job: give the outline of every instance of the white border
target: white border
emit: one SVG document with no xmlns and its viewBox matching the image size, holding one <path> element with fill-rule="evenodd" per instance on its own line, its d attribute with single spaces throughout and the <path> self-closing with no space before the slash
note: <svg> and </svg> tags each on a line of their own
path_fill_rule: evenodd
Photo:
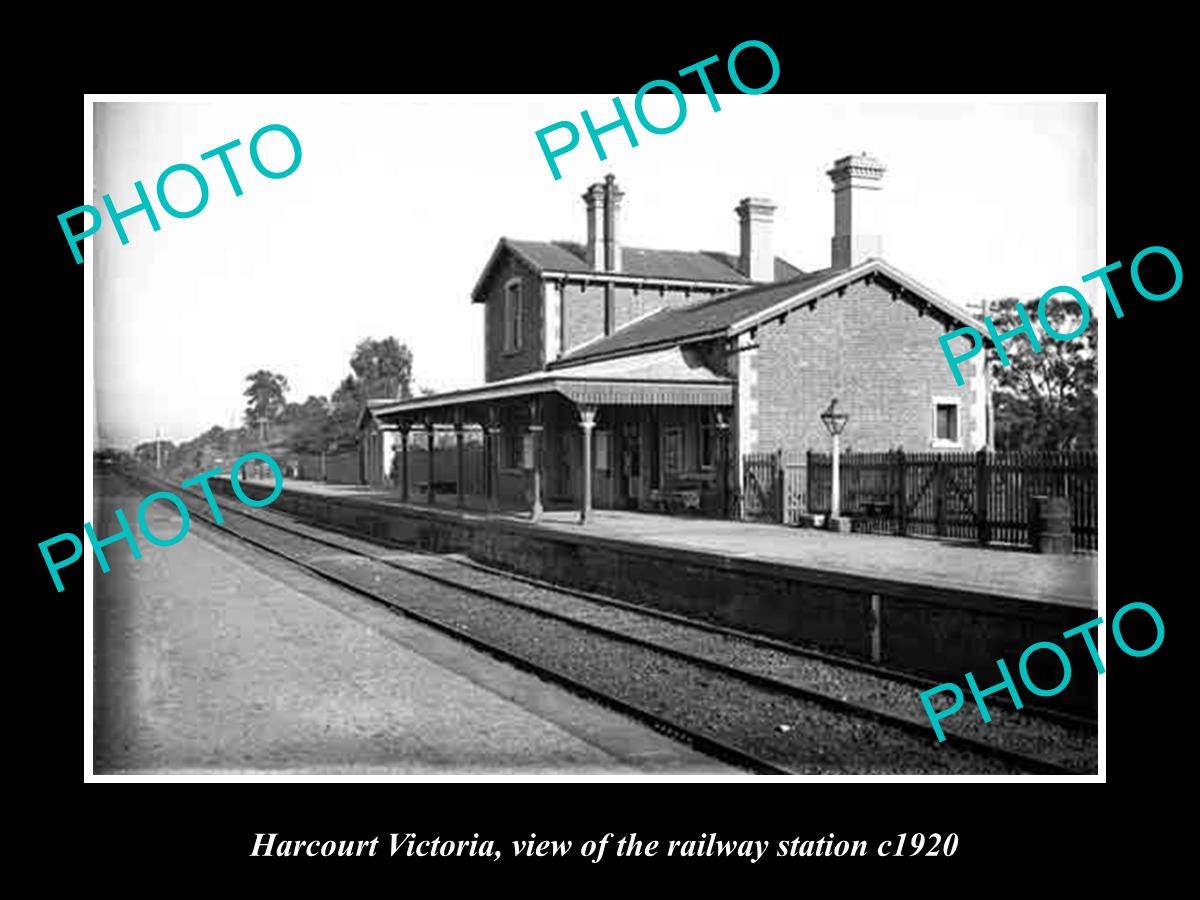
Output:
<svg viewBox="0 0 1200 900">
<path fill-rule="evenodd" d="M 94 398 L 95 394 L 93 277 L 94 273 L 93 247 L 82 246 L 84 291 L 84 447 L 84 493 L 82 522 L 91 522 L 93 505 Z M 88 568 L 84 574 L 85 644 L 84 690 L 85 698 L 85 733 L 84 760 L 85 782 L 99 777 L 90 775 L 94 764 L 93 747 L 93 684 L 94 668 L 93 651 L 94 567 L 88 563 L 88 555 L 85 550 L 80 562 Z M 84 196 L 89 203 L 94 200 L 93 143 L 93 103 L 85 94 L 84 105 Z"/>
</svg>

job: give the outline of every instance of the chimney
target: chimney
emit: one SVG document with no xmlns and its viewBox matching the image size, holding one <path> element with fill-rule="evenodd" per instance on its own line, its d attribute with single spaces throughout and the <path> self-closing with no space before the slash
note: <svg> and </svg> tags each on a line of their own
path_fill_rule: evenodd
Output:
<svg viewBox="0 0 1200 900">
<path fill-rule="evenodd" d="M 616 185 L 614 176 L 610 174 L 605 178 L 604 191 L 606 203 L 606 214 L 604 220 L 605 270 L 611 272 L 621 272 L 621 247 L 617 235 L 619 219 L 620 204 L 624 195 Z"/>
<path fill-rule="evenodd" d="M 864 153 L 838 159 L 827 173 L 833 182 L 835 227 L 831 245 L 831 260 L 833 269 L 846 269 L 859 264 L 869 257 L 880 257 L 882 252 L 882 240 L 878 221 L 879 193 L 885 168 L 880 161 Z"/>
<path fill-rule="evenodd" d="M 603 235 L 603 224 L 605 205 L 603 184 L 597 183 L 591 185 L 581 197 L 585 200 L 587 220 L 587 264 L 594 270 L 602 270 L 604 258 Z"/>
<path fill-rule="evenodd" d="M 621 248 L 618 238 L 620 204 L 624 195 L 616 185 L 614 176 L 608 175 L 603 183 L 592 183 L 583 196 L 587 212 L 587 263 L 594 271 L 621 272 Z"/>
<path fill-rule="evenodd" d="M 742 198 L 735 210 L 740 222 L 740 247 L 739 270 L 754 282 L 771 282 L 775 280 L 771 235 L 773 218 L 776 207 L 767 198 Z"/>
</svg>

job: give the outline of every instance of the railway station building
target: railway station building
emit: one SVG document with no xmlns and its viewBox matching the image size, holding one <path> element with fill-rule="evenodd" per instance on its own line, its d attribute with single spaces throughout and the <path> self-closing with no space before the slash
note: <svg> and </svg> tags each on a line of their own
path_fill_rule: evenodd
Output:
<svg viewBox="0 0 1200 900">
<path fill-rule="evenodd" d="M 839 159 L 827 173 L 833 182 L 834 225 L 828 268 L 805 272 L 773 254 L 773 202 L 752 196 L 737 203 L 738 253 L 627 248 L 621 241 L 622 192 L 612 175 L 583 194 L 586 242 L 500 239 L 479 276 L 470 300 L 482 307 L 485 324 L 485 383 L 473 388 L 403 400 L 372 400 L 361 418 L 366 482 L 392 485 L 407 499 L 492 509 L 578 508 L 585 521 L 593 508 L 697 512 L 718 517 L 737 515 L 748 460 L 763 452 L 829 450 L 829 437 L 819 416 L 833 398 L 850 417 L 842 444 L 857 451 L 977 450 L 990 445 L 988 388 L 982 352 L 962 366 L 965 384 L 957 386 L 937 338 L 965 325 L 984 330 L 971 314 L 885 261 L 876 218 L 885 168 L 877 159 L 860 154 Z"/>
</svg>

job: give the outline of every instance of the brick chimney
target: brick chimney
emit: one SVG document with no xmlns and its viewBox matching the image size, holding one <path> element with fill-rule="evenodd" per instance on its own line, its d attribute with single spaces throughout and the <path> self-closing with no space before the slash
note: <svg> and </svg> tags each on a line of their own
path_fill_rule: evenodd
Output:
<svg viewBox="0 0 1200 900">
<path fill-rule="evenodd" d="M 603 185 L 599 182 L 589 186 L 586 192 L 582 196 L 586 206 L 587 226 L 587 264 L 594 270 L 600 270 L 603 265 L 604 254 L 603 241 L 603 223 L 605 206 Z"/>
<path fill-rule="evenodd" d="M 879 160 L 864 153 L 838 159 L 827 173 L 833 182 L 835 227 L 831 245 L 831 260 L 833 269 L 846 269 L 859 264 L 869 257 L 879 257 L 882 253 L 882 241 L 878 219 L 881 183 L 885 168 Z"/>
<path fill-rule="evenodd" d="M 593 183 L 583 195 L 587 214 L 587 263 L 595 271 L 621 272 L 621 247 L 618 236 L 620 205 L 624 195 L 616 185 L 614 176 L 609 174 L 603 183 Z"/>
<path fill-rule="evenodd" d="M 741 200 L 735 210 L 739 218 L 740 230 L 740 244 L 739 271 L 753 281 L 764 282 L 774 282 L 774 256 L 772 248 L 772 230 L 773 216 L 776 206 L 766 199 L 746 197 Z"/>
</svg>

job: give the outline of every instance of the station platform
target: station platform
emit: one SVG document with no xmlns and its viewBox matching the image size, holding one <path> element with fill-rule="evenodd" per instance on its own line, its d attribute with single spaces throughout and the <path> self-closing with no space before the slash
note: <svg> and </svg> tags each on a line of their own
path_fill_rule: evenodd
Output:
<svg viewBox="0 0 1200 900">
<path fill-rule="evenodd" d="M 578 511 L 545 511 L 536 527 L 570 534 L 622 540 L 665 548 L 755 560 L 785 566 L 807 567 L 949 589 L 964 589 L 1039 602 L 1095 609 L 1097 605 L 1097 558 L 1093 555 L 1041 555 L 1024 551 L 974 547 L 931 539 L 858 534 L 835 534 L 817 529 L 626 511 L 594 510 L 587 525 L 580 525 Z M 438 495 L 445 502 L 432 508 L 421 503 L 402 504 L 396 492 L 360 486 L 289 480 L 286 489 L 339 498 L 358 498 L 418 510 L 434 509 L 460 515 L 469 520 L 488 518 L 483 512 L 455 509 L 452 495 Z M 493 517 L 513 523 L 529 523 L 529 513 L 500 512 Z"/>
<path fill-rule="evenodd" d="M 385 542 L 443 553 L 459 553 L 493 567 L 818 649 L 931 678 L 964 684 L 967 671 L 994 684 L 997 659 L 1006 658 L 1011 671 L 1028 645 L 1041 641 L 1064 643 L 1075 674 L 1067 690 L 1046 704 L 1093 715 L 1097 704 L 1095 668 L 1083 642 L 1063 641 L 1062 633 L 1096 618 L 1099 561 L 1093 556 L 1057 556 L 950 544 L 928 539 L 833 533 L 795 527 L 601 510 L 584 526 L 575 511 L 548 511 L 535 523 L 527 513 L 488 513 L 441 504 L 404 503 L 390 490 L 289 480 L 269 509 Z M 1028 669 L 1036 684 L 1057 684 L 1062 674 L 1053 653 L 1031 656 Z M 250 493 L 265 497 L 275 485 L 251 482 Z M 228 481 L 211 483 L 234 502 Z"/>
<path fill-rule="evenodd" d="M 310 774 L 433 776 L 455 775 L 728 774 L 732 770 L 654 731 L 306 573 L 204 525 L 194 525 L 185 540 L 170 548 L 151 548 L 137 561 L 121 548 L 110 548 L 111 572 L 94 576 L 93 766 L 96 774 L 179 774 L 262 771 Z M 97 478 L 97 521 L 113 521 L 113 505 L 129 509 L 141 499 Z M 179 517 L 162 503 L 150 509 L 150 526 L 161 535 L 177 533 Z"/>
</svg>

